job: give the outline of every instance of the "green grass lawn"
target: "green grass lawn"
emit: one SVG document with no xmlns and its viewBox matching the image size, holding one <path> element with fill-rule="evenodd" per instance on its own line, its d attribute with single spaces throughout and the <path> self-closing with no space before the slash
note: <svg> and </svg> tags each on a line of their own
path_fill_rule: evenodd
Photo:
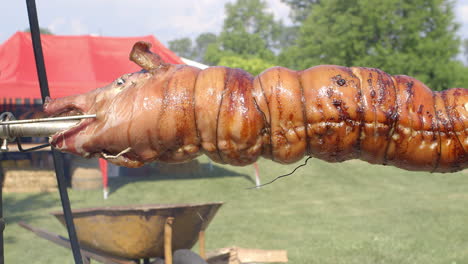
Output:
<svg viewBox="0 0 468 264">
<path fill-rule="evenodd" d="M 331 164 L 312 159 L 308 165 L 300 169 L 293 175 L 260 189 L 246 190 L 252 186 L 253 167 L 216 166 L 212 173 L 207 169 L 197 177 L 157 175 L 145 177 L 111 179 L 112 192 L 108 200 L 102 200 L 102 191 L 69 191 L 72 208 L 153 203 L 178 203 L 224 201 L 225 205 L 220 209 L 207 230 L 207 250 L 234 245 L 242 247 L 268 249 L 286 249 L 291 263 L 305 264 L 316 263 L 448 263 L 468 263 L 468 171 L 446 174 L 417 173 L 354 161 L 338 164 Z M 25 221 L 31 225 L 64 235 L 67 231 L 49 212 L 61 209 L 58 193 L 42 193 L 38 194 L 5 194 L 3 204 L 7 226 L 5 232 L 5 253 L 6 263 L 42 263 L 54 264 L 73 263 L 71 252 L 36 236 L 18 226 L 17 221 Z M 260 161 L 262 183 L 294 169 L 295 165 L 281 165 L 268 161 Z M 201 163 L 207 163 L 206 158 L 201 158 Z"/>
</svg>

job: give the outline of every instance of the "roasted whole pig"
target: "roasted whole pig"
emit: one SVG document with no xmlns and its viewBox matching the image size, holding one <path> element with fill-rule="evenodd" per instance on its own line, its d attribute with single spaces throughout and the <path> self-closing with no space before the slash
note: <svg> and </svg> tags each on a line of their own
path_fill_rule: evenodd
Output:
<svg viewBox="0 0 468 264">
<path fill-rule="evenodd" d="M 358 158 L 372 163 L 391 165 L 410 170 L 449 172 L 465 169 L 468 164 L 468 89 L 456 88 L 434 93 L 418 80 L 407 76 L 391 76 L 377 69 L 328 65 L 317 66 L 301 71 L 295 71 L 280 67 L 272 68 L 255 77 L 242 70 L 223 67 L 212 67 L 202 70 L 191 66 L 166 64 L 155 54 L 151 53 L 149 43 L 137 42 L 133 48 L 129 58 L 142 67 L 141 71 L 123 75 L 109 85 L 84 94 L 47 101 L 44 108 L 49 115 L 58 116 L 72 113 L 97 114 L 97 118 L 82 120 L 78 125 L 52 136 L 51 144 L 59 150 L 86 157 L 101 156 L 118 165 L 136 167 L 152 161 L 171 162 L 184 162 L 204 153 L 216 162 L 237 165 L 251 164 L 261 156 L 282 163 L 293 163 L 307 155 L 331 162 L 337 162 Z"/>
</svg>

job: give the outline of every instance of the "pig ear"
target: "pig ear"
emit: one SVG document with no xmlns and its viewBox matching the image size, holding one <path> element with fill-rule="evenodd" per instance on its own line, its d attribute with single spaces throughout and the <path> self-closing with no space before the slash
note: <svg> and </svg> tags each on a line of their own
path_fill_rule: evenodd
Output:
<svg viewBox="0 0 468 264">
<path fill-rule="evenodd" d="M 150 51 L 151 45 L 149 42 L 140 41 L 135 43 L 130 54 L 130 60 L 134 62 L 145 70 L 150 71 L 168 65 L 164 63 L 160 56 Z"/>
</svg>

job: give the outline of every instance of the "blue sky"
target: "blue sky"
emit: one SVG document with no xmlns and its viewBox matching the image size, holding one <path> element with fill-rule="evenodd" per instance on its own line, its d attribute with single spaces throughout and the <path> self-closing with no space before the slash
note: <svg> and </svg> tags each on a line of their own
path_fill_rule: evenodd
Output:
<svg viewBox="0 0 468 264">
<path fill-rule="evenodd" d="M 61 1 L 47 0 L 36 0 L 39 16 L 40 26 L 49 28 L 54 34 L 67 35 L 95 34 L 109 36 L 139 36 L 152 34 L 165 44 L 170 40 L 182 37 L 195 37 L 202 32 L 219 32 L 224 18 L 224 4 L 233 0 L 172 0 L 168 1 L 148 0 L 65 0 Z M 2 14 L 0 18 L 0 43 L 2 43 L 18 30 L 23 30 L 29 26 L 28 21 L 25 1 L 17 0 L 8 1 L 2 5 Z M 468 38 L 468 0 L 457 0 L 455 9 L 457 20 L 462 26 L 460 32 L 462 38 Z M 270 10 L 276 17 L 288 22 L 288 7 L 279 0 L 267 0 Z"/>
<path fill-rule="evenodd" d="M 36 0 L 39 16 L 40 27 L 46 27 L 56 34 L 66 35 L 95 34 L 110 36 L 137 36 L 153 34 L 161 41 L 166 44 L 169 40 L 186 36 L 194 37 L 203 32 L 219 32 L 224 18 L 224 4 L 230 0 L 172 0 L 168 1 L 148 0 L 66 0 L 62 1 L 44 0 Z M 7 6 L 2 5 L 2 16 L 0 16 L 0 42 L 4 41 L 15 32 L 28 27 L 28 21 L 25 1 L 7 1 Z M 272 12 L 278 17 L 287 18 L 289 8 L 278 0 L 267 0 Z"/>
</svg>

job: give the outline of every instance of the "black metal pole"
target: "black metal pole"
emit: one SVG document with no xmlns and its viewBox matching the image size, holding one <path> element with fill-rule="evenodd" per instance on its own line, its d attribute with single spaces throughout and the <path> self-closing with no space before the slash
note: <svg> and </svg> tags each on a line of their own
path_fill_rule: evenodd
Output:
<svg viewBox="0 0 468 264">
<path fill-rule="evenodd" d="M 76 264 L 83 264 L 79 245 L 74 224 L 72 218 L 70 203 L 67 191 L 66 182 L 64 175 L 63 158 L 59 152 L 54 149 L 52 149 L 55 171 L 64 214 L 68 233 L 74 258 Z M 40 36 L 40 31 L 35 0 L 26 0 L 28 15 L 33 46 L 36 63 L 37 72 L 40 85 L 41 95 L 44 104 L 46 97 L 50 96 L 45 67 Z"/>
<path fill-rule="evenodd" d="M 0 162 L 0 264 L 3 264 L 4 262 L 4 243 L 3 232 L 5 228 L 5 222 L 3 218 L 3 199 L 2 194 L 3 186 L 4 174 L 2 166 Z M 2 154 L 0 154 L 0 159 L 1 161 Z"/>
</svg>

